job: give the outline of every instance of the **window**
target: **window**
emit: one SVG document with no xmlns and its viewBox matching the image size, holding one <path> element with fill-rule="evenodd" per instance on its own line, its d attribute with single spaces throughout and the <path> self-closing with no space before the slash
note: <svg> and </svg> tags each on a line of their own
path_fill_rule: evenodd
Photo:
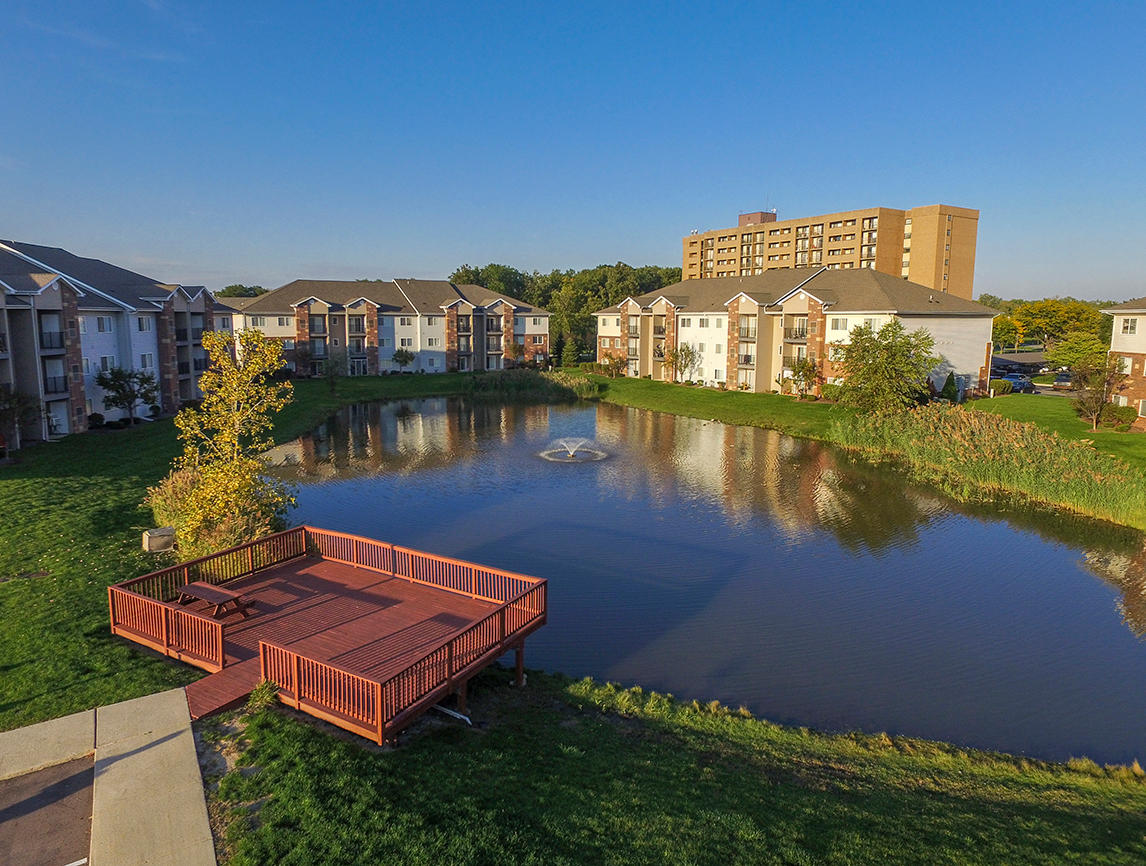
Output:
<svg viewBox="0 0 1146 866">
<path fill-rule="evenodd" d="M 226 330 L 231 330 L 231 319 L 228 315 L 220 318 L 220 328 Z"/>
<path fill-rule="evenodd" d="M 532 335 L 532 345 L 540 345 L 544 344 L 544 335 Z M 620 347 L 620 340 L 619 338 L 614 341 L 615 346 Z"/>
<path fill-rule="evenodd" d="M 441 347 L 441 338 L 435 337 L 428 337 L 427 340 L 427 346 L 431 348 L 437 347 Z"/>
<path fill-rule="evenodd" d="M 839 331 L 848 331 L 848 322 L 847 318 L 832 318 L 831 323 L 831 329 Z"/>
<path fill-rule="evenodd" d="M 703 343 L 699 343 L 698 346 L 698 351 L 702 353 L 705 351 L 705 344 Z"/>
<path fill-rule="evenodd" d="M 691 327 L 691 318 L 682 318 L 680 321 L 680 325 L 682 328 Z"/>
<path fill-rule="evenodd" d="M 524 345 L 525 341 L 524 335 L 515 335 L 515 342 L 520 345 Z"/>
<path fill-rule="evenodd" d="M 87 322 L 86 317 L 81 316 L 78 320 L 78 328 L 80 334 L 87 334 Z"/>
<path fill-rule="evenodd" d="M 280 327 L 288 327 L 293 325 L 293 316 L 278 316 L 277 319 L 277 325 Z"/>
<path fill-rule="evenodd" d="M 400 317 L 398 324 L 401 326 L 406 327 L 410 326 L 412 321 L 410 317 Z"/>
<path fill-rule="evenodd" d="M 152 353 L 145 353 L 140 355 L 140 367 L 143 369 L 149 369 L 154 367 L 154 357 Z"/>
<path fill-rule="evenodd" d="M 868 327 L 874 329 L 876 326 L 876 318 L 865 318 L 864 323 L 865 327 Z"/>
<path fill-rule="evenodd" d="M 293 350 L 295 347 L 295 339 L 288 338 L 283 340 L 283 346 L 284 350 Z"/>
<path fill-rule="evenodd" d="M 1146 400 L 1139 400 L 1139 417 L 1146 417 Z"/>
<path fill-rule="evenodd" d="M 437 321 L 439 317 L 433 316 L 427 316 L 427 325 L 432 327 L 437 325 Z"/>
<path fill-rule="evenodd" d="M 1133 357 L 1122 356 L 1120 360 L 1120 372 L 1127 374 L 1131 374 L 1133 371 Z"/>
<path fill-rule="evenodd" d="M 615 326 L 620 328 L 621 324 L 621 319 L 622 318 L 618 317 L 615 320 Z M 535 324 L 537 324 L 537 320 L 535 320 Z"/>
<path fill-rule="evenodd" d="M 720 369 L 714 369 L 713 374 L 713 378 L 718 381 L 724 379 L 723 371 Z"/>
<path fill-rule="evenodd" d="M 524 326 L 524 319 L 521 317 L 514 317 L 514 327 L 519 328 Z"/>
<path fill-rule="evenodd" d="M 109 316 L 96 316 L 97 324 L 97 332 L 102 333 L 110 333 L 113 329 L 112 318 Z"/>
<path fill-rule="evenodd" d="M 139 332 L 151 332 L 153 325 L 151 317 L 141 317 L 143 316 L 137 318 L 137 328 Z"/>
<path fill-rule="evenodd" d="M 379 338 L 378 344 L 380 348 L 385 348 L 391 345 L 389 338 Z"/>
<path fill-rule="evenodd" d="M 101 356 L 99 362 L 101 371 L 107 371 L 116 367 L 116 358 L 113 356 Z"/>
<path fill-rule="evenodd" d="M 714 349 L 715 353 L 720 354 L 722 354 L 723 350 L 723 348 L 722 344 L 715 344 Z"/>
<path fill-rule="evenodd" d="M 542 323 L 542 317 L 532 317 L 532 326 L 540 326 Z M 620 324 L 619 319 L 617 324 Z"/>
<path fill-rule="evenodd" d="M 722 317 L 715 320 L 715 327 L 718 329 L 722 329 L 724 326 Z"/>
<path fill-rule="evenodd" d="M 400 348 L 409 348 L 413 346 L 413 338 L 404 337 L 399 339 L 399 344 Z"/>
<path fill-rule="evenodd" d="M 90 362 L 88 358 L 82 358 L 82 370 L 85 375 L 90 374 L 91 370 Z"/>
<path fill-rule="evenodd" d="M 251 327 L 256 328 L 260 328 L 265 327 L 266 323 L 266 317 L 262 316 L 250 316 L 250 323 Z"/>
<path fill-rule="evenodd" d="M 1127 318 L 1122 321 L 1121 333 L 1124 335 L 1135 335 L 1137 331 L 1137 318 Z"/>
<path fill-rule="evenodd" d="M 709 318 L 699 318 L 699 328 L 709 328 Z"/>
<path fill-rule="evenodd" d="M 357 334 L 361 334 L 365 332 L 365 316 L 359 315 L 348 316 L 348 329 L 350 333 Z"/>
<path fill-rule="evenodd" d="M 436 359 L 431 357 L 427 359 L 427 366 L 430 368 L 434 368 L 436 365 Z"/>
</svg>

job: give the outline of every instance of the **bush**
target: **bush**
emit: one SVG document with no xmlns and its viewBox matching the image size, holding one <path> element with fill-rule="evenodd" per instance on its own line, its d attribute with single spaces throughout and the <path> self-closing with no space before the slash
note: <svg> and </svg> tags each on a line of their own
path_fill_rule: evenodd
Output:
<svg viewBox="0 0 1146 866">
<path fill-rule="evenodd" d="M 993 391 L 995 396 L 1001 396 L 1012 393 L 1013 386 L 1010 381 L 1001 379 L 992 379 L 989 383 L 989 388 Z"/>
<path fill-rule="evenodd" d="M 88 425 L 92 428 L 96 428 L 104 425 L 105 419 L 102 413 L 94 412 L 88 415 Z"/>
<path fill-rule="evenodd" d="M 820 386 L 821 396 L 825 401 L 837 402 L 842 394 L 843 386 L 839 384 L 826 383 Z"/>
<path fill-rule="evenodd" d="M 154 404 L 149 407 L 149 415 L 153 418 L 158 418 L 161 413 L 161 408 L 158 404 Z"/>
<path fill-rule="evenodd" d="M 1118 406 L 1111 403 L 1104 406 L 1100 415 L 1100 423 L 1106 426 L 1113 427 L 1117 427 L 1121 425 L 1131 425 L 1138 419 L 1138 414 L 1137 409 L 1133 406 Z"/>
</svg>

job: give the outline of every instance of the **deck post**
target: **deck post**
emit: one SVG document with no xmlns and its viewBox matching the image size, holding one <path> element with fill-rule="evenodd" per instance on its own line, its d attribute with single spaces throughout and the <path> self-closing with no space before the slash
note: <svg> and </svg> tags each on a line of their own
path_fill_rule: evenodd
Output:
<svg viewBox="0 0 1146 866">
<path fill-rule="evenodd" d="M 254 570 L 254 544 L 248 546 L 248 573 L 252 573 Z"/>
<path fill-rule="evenodd" d="M 515 662 L 516 684 L 520 688 L 524 683 L 524 639 L 517 646 L 515 650 Z"/>
<path fill-rule="evenodd" d="M 171 644 L 169 637 L 169 627 L 170 611 L 165 605 L 162 609 L 162 637 L 165 650 L 169 648 Z"/>
<path fill-rule="evenodd" d="M 293 667 L 294 705 L 296 710 L 300 709 L 300 658 L 298 653 L 292 652 Z"/>
<path fill-rule="evenodd" d="M 382 686 L 381 682 L 375 682 L 375 710 L 377 722 L 377 742 L 380 746 L 384 744 L 384 715 L 382 705 Z"/>
</svg>

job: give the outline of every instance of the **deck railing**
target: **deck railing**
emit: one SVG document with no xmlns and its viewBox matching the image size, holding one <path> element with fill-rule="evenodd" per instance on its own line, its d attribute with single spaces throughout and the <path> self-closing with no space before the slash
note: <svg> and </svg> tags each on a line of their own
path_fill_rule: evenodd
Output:
<svg viewBox="0 0 1146 866">
<path fill-rule="evenodd" d="M 466 679 L 486 663 L 491 662 L 545 621 L 547 610 L 547 583 L 535 578 L 535 583 L 464 631 L 447 640 L 385 681 L 375 680 L 302 655 L 284 647 L 263 641 L 259 643 L 261 677 L 279 687 L 282 702 L 332 721 L 381 743 L 395 734 L 428 705 L 446 695 L 458 679 Z"/>
<path fill-rule="evenodd" d="M 347 534 L 309 527 L 305 528 L 308 549 L 327 559 L 401 577 L 414 582 L 432 586 L 476 599 L 503 604 L 535 585 L 540 579 L 501 570 Z"/>
<path fill-rule="evenodd" d="M 181 586 L 198 581 L 217 585 L 305 554 L 305 530 L 300 526 L 222 552 L 167 568 L 109 587 L 109 608 L 112 632 L 132 639 L 172 656 L 212 671 L 221 670 L 225 664 L 223 644 L 224 623 L 173 605 Z"/>
</svg>

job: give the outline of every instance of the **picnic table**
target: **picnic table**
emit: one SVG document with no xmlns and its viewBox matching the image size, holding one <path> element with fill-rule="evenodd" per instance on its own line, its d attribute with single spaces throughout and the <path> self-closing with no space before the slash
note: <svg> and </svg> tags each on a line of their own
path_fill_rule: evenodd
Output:
<svg viewBox="0 0 1146 866">
<path fill-rule="evenodd" d="M 196 599 L 214 605 L 213 618 L 217 618 L 221 616 L 228 605 L 232 605 L 245 618 L 249 616 L 249 608 L 252 602 L 242 598 L 240 594 L 202 581 L 195 581 L 181 587 L 178 603 L 182 605 Z"/>
</svg>

